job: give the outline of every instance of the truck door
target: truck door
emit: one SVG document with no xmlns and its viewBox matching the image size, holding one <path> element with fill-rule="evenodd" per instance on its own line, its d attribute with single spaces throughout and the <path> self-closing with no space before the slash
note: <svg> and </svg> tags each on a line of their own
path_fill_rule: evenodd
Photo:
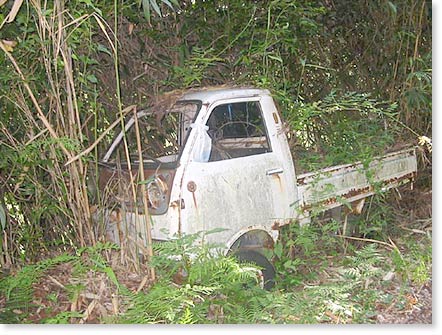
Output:
<svg viewBox="0 0 442 335">
<path fill-rule="evenodd" d="M 186 206 L 183 215 L 187 217 L 183 221 L 187 227 L 183 227 L 183 231 L 191 232 L 206 231 L 216 228 L 224 228 L 228 230 L 215 238 L 227 241 L 239 231 L 246 229 L 261 228 L 268 230 L 276 219 L 284 218 L 287 214 L 288 203 L 286 199 L 283 175 L 284 166 L 279 156 L 273 150 L 272 143 L 261 108 L 260 99 L 256 98 L 219 102 L 211 108 L 205 118 L 204 127 L 211 139 L 211 148 L 209 160 L 205 162 L 191 160 L 185 170 L 182 185 L 182 197 Z M 202 147 L 195 142 L 194 148 Z"/>
</svg>

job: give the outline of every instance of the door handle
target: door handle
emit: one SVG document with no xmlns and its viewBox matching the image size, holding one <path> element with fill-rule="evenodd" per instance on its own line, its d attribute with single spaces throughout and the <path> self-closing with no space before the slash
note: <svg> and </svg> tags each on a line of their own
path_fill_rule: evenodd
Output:
<svg viewBox="0 0 442 335">
<path fill-rule="evenodd" d="M 281 168 L 276 168 L 274 169 L 273 169 L 266 171 L 266 175 L 272 175 L 279 174 L 283 173 L 283 169 Z"/>
</svg>

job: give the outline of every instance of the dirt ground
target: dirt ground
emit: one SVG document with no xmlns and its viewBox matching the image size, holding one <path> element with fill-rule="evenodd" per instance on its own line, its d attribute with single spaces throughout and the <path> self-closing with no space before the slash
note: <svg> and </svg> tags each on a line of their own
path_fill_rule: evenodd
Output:
<svg viewBox="0 0 442 335">
<path fill-rule="evenodd" d="M 400 311 L 395 309 L 391 305 L 384 309 L 379 311 L 376 322 L 380 324 L 432 324 L 432 281 L 430 281 L 419 287 L 412 287 L 412 292 L 407 295 L 407 305 L 405 309 Z"/>
<path fill-rule="evenodd" d="M 432 324 L 432 279 L 420 286 L 411 286 L 411 289 L 407 296 L 407 305 L 405 309 L 401 310 L 395 310 L 392 305 L 380 309 L 377 318 L 377 323 L 384 324 Z M 401 222 L 401 227 L 412 233 L 420 234 L 432 232 L 432 190 L 424 190 L 420 189 L 414 191 L 406 192 L 397 204 L 396 213 L 397 220 Z M 396 287 L 395 290 L 399 291 L 401 287 Z M 432 273 L 429 277 L 432 278 Z"/>
</svg>

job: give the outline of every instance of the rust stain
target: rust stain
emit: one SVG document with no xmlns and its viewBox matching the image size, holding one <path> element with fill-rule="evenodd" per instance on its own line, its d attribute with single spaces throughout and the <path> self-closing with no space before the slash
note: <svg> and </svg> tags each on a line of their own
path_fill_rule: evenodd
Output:
<svg viewBox="0 0 442 335">
<path fill-rule="evenodd" d="M 391 179 L 385 181 L 384 184 L 393 184 L 401 181 L 408 180 L 412 182 L 413 181 L 414 181 L 417 175 L 418 174 L 414 171 L 410 173 L 400 177 L 391 178 Z"/>
<path fill-rule="evenodd" d="M 182 215 L 181 210 L 185 208 L 184 207 L 183 205 L 178 211 L 178 235 L 181 236 L 182 232 Z M 180 200 L 184 205 L 184 202 L 182 198 L 182 194 L 181 193 L 183 189 L 184 175 L 184 173 L 181 177 L 179 185 L 180 195 Z"/>
<path fill-rule="evenodd" d="M 197 188 L 197 186 L 195 182 L 193 181 L 189 181 L 187 184 L 187 190 L 192 193 L 192 196 L 195 207 L 198 211 L 198 207 L 196 199 L 195 192 Z"/>
<path fill-rule="evenodd" d="M 280 174 L 274 174 L 273 176 L 277 179 L 281 193 L 283 191 L 283 187 L 281 179 L 279 175 Z"/>
<path fill-rule="evenodd" d="M 188 191 L 193 192 L 191 193 L 195 192 L 197 187 L 195 182 L 191 181 L 189 181 L 187 185 L 187 187 Z"/>
<path fill-rule="evenodd" d="M 195 192 L 191 192 L 192 194 L 194 204 L 196 209 L 198 210 L 198 207 L 196 199 Z"/>
<path fill-rule="evenodd" d="M 280 225 L 279 221 L 276 221 L 272 224 L 271 229 L 274 230 L 279 230 L 280 226 Z"/>
<path fill-rule="evenodd" d="M 177 232 L 179 236 L 181 236 L 182 230 L 182 225 L 181 214 L 181 210 L 178 210 L 178 230 Z"/>
<path fill-rule="evenodd" d="M 300 177 L 302 178 L 298 178 L 297 181 L 298 185 L 303 186 L 301 185 L 306 185 L 305 178 L 306 177 Z"/>
<path fill-rule="evenodd" d="M 345 194 L 341 195 L 342 198 L 347 199 L 351 198 L 355 196 L 366 194 L 371 192 L 375 189 L 371 185 L 363 188 L 357 189 L 352 189 Z M 381 186 L 386 186 L 392 184 L 394 185 L 402 181 L 408 180 L 413 181 L 416 176 L 416 172 L 412 172 L 403 176 L 389 179 L 382 182 Z M 325 205 L 325 206 L 337 203 L 338 201 L 336 197 L 332 197 L 318 202 L 318 205 Z M 301 205 L 301 210 L 308 211 L 312 209 L 313 205 L 309 204 Z"/>
</svg>

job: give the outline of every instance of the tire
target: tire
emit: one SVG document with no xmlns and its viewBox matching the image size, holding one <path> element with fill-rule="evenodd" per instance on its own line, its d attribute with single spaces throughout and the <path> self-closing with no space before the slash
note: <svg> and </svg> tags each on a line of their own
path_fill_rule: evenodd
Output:
<svg viewBox="0 0 442 335">
<path fill-rule="evenodd" d="M 275 273 L 276 275 L 275 269 L 269 260 L 265 256 L 258 252 L 251 250 L 239 250 L 234 253 L 234 257 L 236 257 L 240 263 L 246 262 L 250 263 L 255 264 L 261 269 L 260 273 L 262 282 L 260 283 L 265 290 L 269 290 L 273 288 L 275 284 Z"/>
</svg>

